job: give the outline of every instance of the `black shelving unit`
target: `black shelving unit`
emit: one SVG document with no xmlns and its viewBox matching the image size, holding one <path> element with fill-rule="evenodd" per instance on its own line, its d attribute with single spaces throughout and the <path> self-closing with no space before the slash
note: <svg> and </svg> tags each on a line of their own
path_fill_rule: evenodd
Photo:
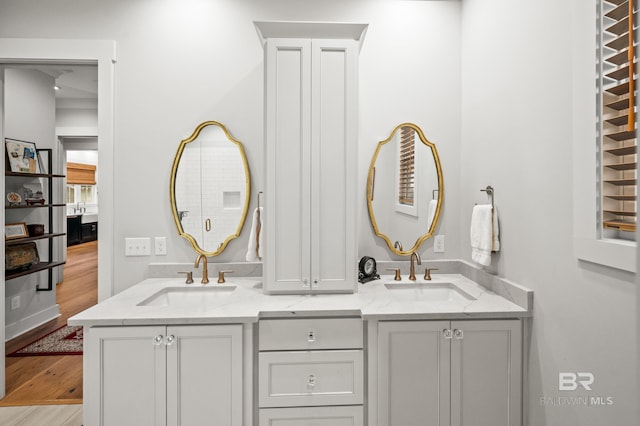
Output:
<svg viewBox="0 0 640 426">
<path fill-rule="evenodd" d="M 47 240 L 48 248 L 48 258 L 32 266 L 28 269 L 15 271 L 5 272 L 5 280 L 9 280 L 35 273 L 43 271 L 47 271 L 47 286 L 43 288 L 38 285 L 36 291 L 51 291 L 53 288 L 53 269 L 64 264 L 64 261 L 57 261 L 53 260 L 53 239 L 67 234 L 61 233 L 51 232 L 54 228 L 53 219 L 53 209 L 59 207 L 66 207 L 65 203 L 50 203 L 53 199 L 53 180 L 57 178 L 64 178 L 66 175 L 47 173 L 25 173 L 5 171 L 5 177 L 34 178 L 41 178 L 47 180 L 48 204 L 23 205 L 15 206 L 5 206 L 5 210 L 32 209 L 36 209 L 43 208 L 48 210 L 48 233 L 42 235 L 5 241 L 5 246 L 15 245 L 33 241 L 43 240 Z M 47 171 L 51 171 L 53 166 L 52 155 L 52 149 L 37 149 L 38 154 L 42 153 L 46 153 L 47 159 Z"/>
</svg>

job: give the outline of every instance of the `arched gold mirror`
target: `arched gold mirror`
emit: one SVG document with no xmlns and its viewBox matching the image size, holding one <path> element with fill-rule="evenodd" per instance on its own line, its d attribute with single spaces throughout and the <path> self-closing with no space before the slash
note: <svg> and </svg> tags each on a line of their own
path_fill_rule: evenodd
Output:
<svg viewBox="0 0 640 426">
<path fill-rule="evenodd" d="M 386 140 L 379 142 L 370 164 L 367 183 L 367 202 L 370 219 L 376 235 L 382 238 L 393 253 L 400 255 L 409 255 L 418 249 L 424 240 L 433 236 L 441 213 L 443 198 L 443 178 L 441 165 L 435 144 L 428 141 L 419 127 L 411 123 L 404 123 L 397 126 Z"/>
<path fill-rule="evenodd" d="M 229 241 L 239 236 L 247 214 L 250 197 L 250 172 L 242 143 L 233 138 L 223 124 L 215 121 L 206 121 L 198 126 L 190 137 L 180 142 L 173 164 L 170 182 L 170 195 L 172 212 L 179 234 L 190 242 L 196 252 L 208 256 L 215 256 L 222 253 Z"/>
</svg>

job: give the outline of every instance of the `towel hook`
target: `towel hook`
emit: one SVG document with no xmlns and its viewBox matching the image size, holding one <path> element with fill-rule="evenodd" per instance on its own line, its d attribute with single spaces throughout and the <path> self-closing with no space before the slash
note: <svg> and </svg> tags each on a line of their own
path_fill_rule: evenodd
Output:
<svg viewBox="0 0 640 426">
<path fill-rule="evenodd" d="M 494 207 L 494 189 L 492 186 L 488 185 L 485 189 L 481 189 L 480 191 L 485 192 L 490 196 L 492 208 Z"/>
</svg>

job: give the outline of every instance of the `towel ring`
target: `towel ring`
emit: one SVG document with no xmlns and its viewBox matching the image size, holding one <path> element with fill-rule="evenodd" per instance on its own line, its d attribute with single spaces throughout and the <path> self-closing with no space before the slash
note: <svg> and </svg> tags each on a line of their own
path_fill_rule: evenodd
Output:
<svg viewBox="0 0 640 426">
<path fill-rule="evenodd" d="M 494 206 L 494 188 L 491 186 L 489 185 L 484 189 L 479 190 L 482 192 L 485 192 L 490 196 L 491 200 L 492 209 Z"/>
</svg>

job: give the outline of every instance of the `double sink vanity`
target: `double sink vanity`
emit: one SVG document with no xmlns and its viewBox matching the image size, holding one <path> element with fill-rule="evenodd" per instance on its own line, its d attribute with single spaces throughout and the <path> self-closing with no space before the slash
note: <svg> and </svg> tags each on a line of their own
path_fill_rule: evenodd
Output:
<svg viewBox="0 0 640 426">
<path fill-rule="evenodd" d="M 457 273 L 434 274 L 430 283 L 419 278 L 416 282 L 394 281 L 391 275 L 360 285 L 354 294 L 268 295 L 263 292 L 261 277 L 230 278 L 223 284 L 184 283 L 184 279 L 150 278 L 70 319 L 69 324 L 85 325 L 85 424 L 207 424 L 243 426 L 256 425 L 463 425 L 462 418 L 474 418 L 474 424 L 522 425 L 523 334 L 532 311 L 532 292 L 511 283 L 482 273 L 464 261 L 438 262 L 438 269 Z M 486 287 L 467 277 L 465 273 L 483 282 Z"/>
<path fill-rule="evenodd" d="M 218 255 L 243 231 L 251 197 L 249 168 L 244 148 L 219 121 L 205 121 L 179 145 L 170 177 L 170 205 L 178 233 L 190 243 L 197 255 L 191 284 L 176 276 L 191 265 L 149 265 L 149 278 L 71 318 L 69 324 L 84 325 L 84 425 L 346 426 L 481 425 L 492 426 L 518 426 L 523 424 L 527 330 L 532 311 L 533 292 L 460 260 L 420 262 L 420 245 L 435 234 L 444 203 L 444 178 L 436 147 L 414 123 L 399 124 L 377 147 L 370 164 L 366 190 L 358 187 L 357 60 L 367 24 L 255 22 L 265 53 L 265 103 L 264 174 L 248 240 L 247 262 L 208 264 L 212 274 L 233 270 L 224 283 L 201 283 L 207 259 Z M 408 256 L 412 261 L 376 261 L 366 256 L 358 262 L 358 203 L 365 195 L 372 229 L 394 256 Z M 377 276 L 378 270 L 398 270 L 398 274 Z"/>
</svg>

